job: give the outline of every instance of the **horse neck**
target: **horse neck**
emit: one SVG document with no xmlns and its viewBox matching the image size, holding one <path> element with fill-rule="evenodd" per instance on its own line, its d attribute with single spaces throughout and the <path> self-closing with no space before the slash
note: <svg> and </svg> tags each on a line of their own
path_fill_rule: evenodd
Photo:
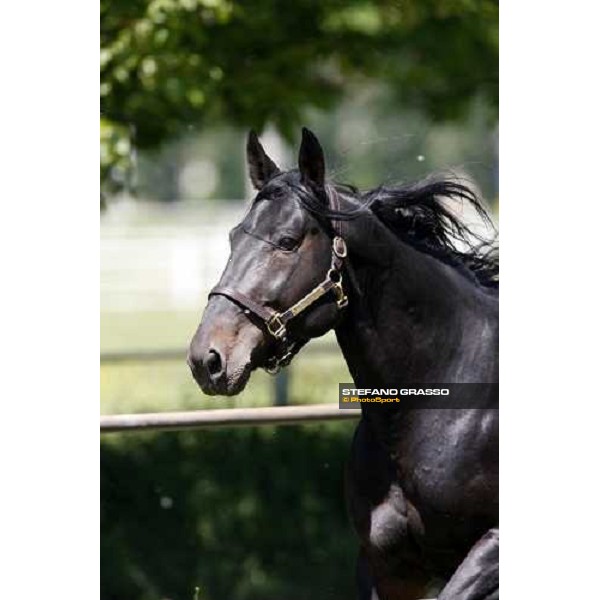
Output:
<svg viewBox="0 0 600 600">
<path fill-rule="evenodd" d="M 401 241 L 373 215 L 369 215 L 347 223 L 346 237 L 350 250 L 350 259 L 355 281 L 349 290 L 350 302 L 346 315 L 336 329 L 337 338 L 355 383 L 361 387 L 395 387 L 412 384 L 491 381 L 497 366 L 497 298 L 455 269 Z"/>
</svg>

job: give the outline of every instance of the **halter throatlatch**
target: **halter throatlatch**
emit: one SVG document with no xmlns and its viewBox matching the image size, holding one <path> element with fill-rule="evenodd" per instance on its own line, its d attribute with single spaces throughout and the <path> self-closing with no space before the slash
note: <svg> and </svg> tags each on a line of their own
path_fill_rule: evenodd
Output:
<svg viewBox="0 0 600 600">
<path fill-rule="evenodd" d="M 270 358 L 264 370 L 274 375 L 283 367 L 288 365 L 301 343 L 290 339 L 288 333 L 287 324 L 293 319 L 305 311 L 318 300 L 327 294 L 332 293 L 339 311 L 348 305 L 348 299 L 344 291 L 342 272 L 344 260 L 347 256 L 347 246 L 342 236 L 336 235 L 332 242 L 332 251 L 331 264 L 325 279 L 287 310 L 278 312 L 271 308 L 257 303 L 244 294 L 226 286 L 217 286 L 210 292 L 209 297 L 219 295 L 226 297 L 256 316 L 264 322 L 266 330 L 276 341 L 278 345 L 278 352 Z"/>
</svg>

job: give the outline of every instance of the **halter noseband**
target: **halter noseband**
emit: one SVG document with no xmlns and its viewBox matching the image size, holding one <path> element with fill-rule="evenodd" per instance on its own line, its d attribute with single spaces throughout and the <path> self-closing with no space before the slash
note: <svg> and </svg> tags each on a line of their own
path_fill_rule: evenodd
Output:
<svg viewBox="0 0 600 600">
<path fill-rule="evenodd" d="M 218 295 L 226 297 L 243 308 L 245 312 L 253 314 L 264 322 L 265 327 L 270 336 L 276 340 L 278 347 L 278 352 L 268 360 L 265 370 L 271 374 L 275 374 L 283 367 L 287 366 L 302 343 L 290 339 L 288 335 L 287 324 L 293 319 L 305 311 L 322 297 L 332 291 L 335 300 L 337 309 L 341 310 L 348 305 L 348 299 L 343 289 L 342 272 L 344 261 L 348 253 L 345 241 L 338 230 L 332 241 L 332 248 L 331 263 L 325 279 L 288 309 L 282 312 L 278 312 L 267 306 L 259 304 L 246 295 L 228 286 L 215 286 L 209 294 L 209 298 Z M 336 206 L 339 201 L 335 192 L 332 200 Z"/>
</svg>

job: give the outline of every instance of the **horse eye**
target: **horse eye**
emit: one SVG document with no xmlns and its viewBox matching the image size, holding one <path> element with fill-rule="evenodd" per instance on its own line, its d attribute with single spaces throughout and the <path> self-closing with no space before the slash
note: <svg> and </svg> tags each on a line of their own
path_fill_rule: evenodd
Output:
<svg viewBox="0 0 600 600">
<path fill-rule="evenodd" d="M 285 250 L 293 250 L 295 249 L 297 245 L 297 241 L 293 238 L 286 236 L 280 239 L 278 243 L 278 246 Z"/>
</svg>

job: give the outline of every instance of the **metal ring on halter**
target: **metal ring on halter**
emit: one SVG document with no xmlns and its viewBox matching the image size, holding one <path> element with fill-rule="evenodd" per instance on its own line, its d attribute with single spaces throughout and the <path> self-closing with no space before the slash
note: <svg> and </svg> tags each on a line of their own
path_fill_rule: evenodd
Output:
<svg viewBox="0 0 600 600">
<path fill-rule="evenodd" d="M 285 337 L 286 329 L 285 325 L 281 319 L 280 313 L 275 313 L 266 323 L 266 327 L 268 331 L 271 335 L 277 339 L 282 339 Z"/>
<path fill-rule="evenodd" d="M 332 248 L 334 253 L 337 257 L 341 259 L 346 258 L 348 253 L 346 244 L 344 239 L 338 235 L 333 238 Z"/>
<path fill-rule="evenodd" d="M 334 268 L 330 268 L 327 274 L 327 278 L 332 282 L 336 284 L 340 283 L 342 279 L 342 275 L 340 271 Z"/>
<path fill-rule="evenodd" d="M 269 363 L 263 369 L 270 375 L 275 375 L 279 373 L 282 367 L 279 359 L 274 355 L 269 361 Z"/>
</svg>

